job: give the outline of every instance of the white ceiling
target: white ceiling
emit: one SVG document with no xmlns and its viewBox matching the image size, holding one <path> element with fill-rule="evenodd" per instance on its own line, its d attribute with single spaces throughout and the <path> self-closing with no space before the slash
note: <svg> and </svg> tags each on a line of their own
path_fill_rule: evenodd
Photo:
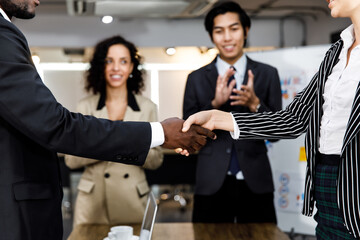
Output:
<svg viewBox="0 0 360 240">
<path fill-rule="evenodd" d="M 196 3 L 203 4 L 198 8 L 203 7 L 203 11 L 197 11 L 197 14 L 188 14 L 189 11 L 181 17 L 203 17 L 207 9 L 220 0 L 133 0 L 129 1 L 123 0 L 41 0 L 41 5 L 37 10 L 37 15 L 46 14 L 67 15 L 69 11 L 66 4 L 67 1 L 71 3 L 81 5 L 80 2 L 95 3 L 95 2 L 100 5 L 106 5 L 107 12 L 113 4 L 114 14 L 120 17 L 132 18 L 145 17 L 171 18 L 175 16 L 176 11 L 180 12 L 184 10 L 186 4 L 193 7 Z M 316 18 L 320 15 L 329 15 L 329 13 L 326 0 L 236 0 L 248 13 L 253 18 L 282 18 L 291 16 Z M 164 14 L 154 14 L 154 10 L 161 11 L 162 7 L 164 10 Z"/>
</svg>

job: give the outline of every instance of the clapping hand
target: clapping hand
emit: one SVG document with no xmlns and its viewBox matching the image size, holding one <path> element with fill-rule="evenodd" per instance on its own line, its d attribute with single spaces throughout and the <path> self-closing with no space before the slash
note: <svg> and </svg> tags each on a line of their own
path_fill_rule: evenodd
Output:
<svg viewBox="0 0 360 240">
<path fill-rule="evenodd" d="M 248 81 L 246 85 L 242 85 L 240 90 L 236 89 L 231 90 L 237 95 L 232 95 L 230 96 L 231 102 L 229 103 L 233 106 L 238 105 L 245 106 L 249 108 L 251 112 L 256 112 L 257 108 L 257 107 L 260 102 L 259 98 L 256 95 L 254 89 L 254 75 L 251 70 L 248 70 Z"/>
<path fill-rule="evenodd" d="M 223 76 L 218 75 L 216 87 L 215 96 L 211 103 L 213 107 L 217 109 L 221 107 L 222 105 L 228 101 L 231 94 L 236 84 L 236 79 L 232 80 L 228 85 L 228 81 L 231 76 L 235 74 L 235 70 L 231 68 L 229 68 Z"/>
</svg>

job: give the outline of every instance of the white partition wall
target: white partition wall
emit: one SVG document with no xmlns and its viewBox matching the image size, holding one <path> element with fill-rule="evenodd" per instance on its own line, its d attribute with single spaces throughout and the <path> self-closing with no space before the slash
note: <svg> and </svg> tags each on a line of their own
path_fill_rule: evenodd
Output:
<svg viewBox="0 0 360 240">
<path fill-rule="evenodd" d="M 314 235 L 316 223 L 312 217 L 306 217 L 300 214 L 302 209 L 306 164 L 306 159 L 304 147 L 304 134 L 298 138 L 291 140 L 281 140 L 275 143 L 268 143 L 268 154 L 271 162 L 275 187 L 275 204 L 277 212 L 278 224 L 281 230 L 289 232 L 292 230 L 297 233 Z M 254 59 L 267 63 L 277 68 L 280 76 L 283 98 L 283 109 L 291 102 L 295 95 L 305 87 L 317 71 L 329 45 L 323 46 L 315 46 L 294 48 L 282 49 L 272 51 L 251 53 L 248 55 Z"/>
</svg>

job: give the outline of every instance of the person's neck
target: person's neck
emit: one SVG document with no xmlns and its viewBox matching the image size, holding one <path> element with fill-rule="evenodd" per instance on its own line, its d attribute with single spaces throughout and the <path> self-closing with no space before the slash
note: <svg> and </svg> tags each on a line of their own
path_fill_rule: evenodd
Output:
<svg viewBox="0 0 360 240">
<path fill-rule="evenodd" d="M 360 10 L 356 15 L 351 18 L 352 24 L 353 22 L 354 32 L 355 39 L 354 43 L 355 45 L 359 45 L 360 43 Z"/>
<path fill-rule="evenodd" d="M 241 55 L 233 59 L 225 58 L 223 58 L 220 54 L 220 57 L 222 60 L 230 65 L 234 65 L 244 54 L 243 52 Z"/>
<path fill-rule="evenodd" d="M 117 88 L 107 88 L 106 91 L 106 101 L 111 102 L 127 102 L 127 96 L 128 94 L 126 86 L 125 87 Z"/>
</svg>

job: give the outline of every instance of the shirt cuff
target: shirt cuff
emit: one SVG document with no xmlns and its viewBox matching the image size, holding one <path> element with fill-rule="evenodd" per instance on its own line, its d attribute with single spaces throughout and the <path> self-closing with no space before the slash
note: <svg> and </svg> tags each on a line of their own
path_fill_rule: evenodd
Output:
<svg viewBox="0 0 360 240">
<path fill-rule="evenodd" d="M 231 137 L 236 140 L 239 139 L 240 133 L 240 131 L 237 123 L 232 113 L 231 112 L 232 121 L 233 119 L 233 124 L 234 132 L 230 132 Z"/>
<path fill-rule="evenodd" d="M 152 135 L 150 148 L 151 148 L 159 146 L 163 144 L 165 140 L 164 136 L 164 132 L 162 126 L 160 122 L 150 122 Z"/>
</svg>

